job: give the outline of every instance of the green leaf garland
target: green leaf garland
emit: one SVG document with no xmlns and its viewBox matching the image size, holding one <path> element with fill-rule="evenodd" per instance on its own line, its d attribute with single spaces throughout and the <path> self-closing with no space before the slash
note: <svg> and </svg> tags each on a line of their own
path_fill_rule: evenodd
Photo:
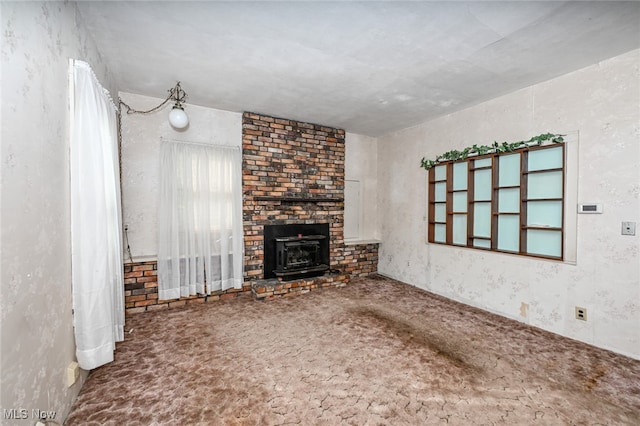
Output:
<svg viewBox="0 0 640 426">
<path fill-rule="evenodd" d="M 526 141 L 520 141 L 511 143 L 505 142 L 500 143 L 495 142 L 491 145 L 479 145 L 475 144 L 471 147 L 467 147 L 461 151 L 456 150 L 452 150 L 439 155 L 433 160 L 422 157 L 420 166 L 428 170 L 437 165 L 444 162 L 463 160 L 474 154 L 480 156 L 492 153 L 499 153 L 512 152 L 518 149 L 525 148 L 534 145 L 541 145 L 546 142 L 559 143 L 564 142 L 563 135 L 550 133 L 546 133 L 533 137 Z"/>
</svg>

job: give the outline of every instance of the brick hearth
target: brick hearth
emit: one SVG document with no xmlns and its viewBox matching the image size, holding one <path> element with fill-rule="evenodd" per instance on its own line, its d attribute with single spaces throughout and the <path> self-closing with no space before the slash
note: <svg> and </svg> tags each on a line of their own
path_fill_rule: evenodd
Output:
<svg viewBox="0 0 640 426">
<path fill-rule="evenodd" d="M 288 297 L 301 295 L 317 289 L 324 289 L 345 286 L 349 281 L 351 277 L 347 274 L 327 274 L 323 276 L 289 281 L 279 281 L 275 279 L 259 280 L 253 281 L 251 286 L 253 297 L 258 300 L 266 300 L 279 297 Z"/>
</svg>

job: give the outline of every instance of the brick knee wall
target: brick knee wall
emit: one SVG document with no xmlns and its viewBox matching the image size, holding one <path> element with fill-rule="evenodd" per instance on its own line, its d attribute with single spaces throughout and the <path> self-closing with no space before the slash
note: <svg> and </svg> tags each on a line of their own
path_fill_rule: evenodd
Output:
<svg viewBox="0 0 640 426">
<path fill-rule="evenodd" d="M 251 288 L 248 284 L 241 289 L 232 289 L 214 292 L 210 295 L 199 295 L 170 300 L 158 300 L 158 294 L 157 271 L 157 261 L 150 261 L 146 262 L 141 262 L 129 263 L 124 265 L 124 288 L 125 310 L 126 314 L 131 314 L 164 309 L 196 303 L 204 303 L 210 301 L 224 300 L 241 296 L 246 296 L 251 294 Z"/>
<path fill-rule="evenodd" d="M 124 264 L 124 286 L 125 308 L 128 313 L 133 309 L 137 312 L 146 310 L 146 306 L 156 305 L 158 300 L 157 269 L 157 262 L 154 261 L 150 262 L 143 262 Z"/>
<path fill-rule="evenodd" d="M 224 300 L 237 297 L 244 297 L 252 294 L 251 284 L 247 284 L 241 289 L 233 289 L 215 292 L 207 296 L 201 295 L 178 299 L 163 301 L 158 300 L 157 261 L 144 262 L 128 263 L 124 265 L 124 287 L 125 311 L 127 315 L 141 312 L 165 309 L 195 303 L 204 303 L 210 301 Z M 378 258 L 378 244 L 359 244 L 345 246 L 343 263 L 342 265 L 345 276 L 344 282 L 348 282 L 348 277 L 363 277 L 377 272 Z"/>
<path fill-rule="evenodd" d="M 354 277 L 364 277 L 377 272 L 378 260 L 378 253 L 379 243 L 371 243 L 367 244 L 346 245 L 344 252 L 344 260 L 345 272 Z"/>
</svg>

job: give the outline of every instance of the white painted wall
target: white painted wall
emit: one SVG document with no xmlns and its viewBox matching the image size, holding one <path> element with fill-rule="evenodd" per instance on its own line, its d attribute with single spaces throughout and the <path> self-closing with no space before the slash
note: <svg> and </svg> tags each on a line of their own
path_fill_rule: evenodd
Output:
<svg viewBox="0 0 640 426">
<path fill-rule="evenodd" d="M 86 377 L 86 373 L 69 389 L 66 385 L 66 368 L 75 358 L 75 343 L 72 320 L 69 173 L 68 59 L 73 58 L 89 62 L 104 86 L 112 90 L 111 78 L 73 3 L 53 2 L 1 2 L 2 42 L 0 64 L 2 73 L 1 188 L 1 296 L 0 303 L 1 333 L 1 385 L 0 408 L 4 410 L 26 409 L 30 418 L 33 409 L 55 411 L 60 422 L 65 418 Z M 12 424 L 3 415 L 3 424 Z M 27 424 L 23 419 L 14 423 Z"/>
<path fill-rule="evenodd" d="M 357 240 L 366 241 L 379 239 L 378 203 L 377 194 L 378 156 L 377 139 L 372 137 L 347 132 L 345 136 L 345 179 L 359 181 L 360 193 L 360 200 L 345 197 L 345 208 L 349 208 L 347 204 L 360 203 L 360 234 Z"/>
<path fill-rule="evenodd" d="M 640 51 L 636 50 L 566 75 L 481 104 L 463 111 L 379 138 L 379 192 L 382 240 L 379 267 L 381 273 L 434 292 L 563 335 L 640 359 L 640 281 L 639 236 L 621 236 L 621 221 L 640 221 Z M 577 261 L 576 265 L 496 253 L 426 244 L 426 172 L 418 166 L 421 157 L 433 158 L 438 154 L 453 149 L 461 149 L 472 144 L 522 140 L 546 132 L 579 132 L 578 202 L 596 202 L 605 204 L 603 215 L 577 215 Z M 588 308 L 588 322 L 574 320 L 575 305 Z M 529 305 L 528 311 L 521 313 L 522 302 Z"/>
<path fill-rule="evenodd" d="M 153 114 L 123 114 L 122 123 L 122 173 L 123 223 L 128 225 L 128 239 L 134 261 L 155 260 L 157 256 L 157 207 L 159 191 L 160 169 L 160 144 L 163 139 L 242 147 L 242 114 L 197 106 L 187 103 L 185 108 L 190 120 L 189 127 L 181 131 L 173 129 L 168 122 L 168 117 L 172 104 Z M 119 96 L 126 104 L 137 110 L 148 110 L 160 104 L 162 99 L 121 92 Z M 167 81 L 167 90 L 176 83 L 172 81 Z M 125 262 L 131 261 L 125 251 Z M 184 90 L 189 93 L 189 86 L 183 86 Z"/>
</svg>

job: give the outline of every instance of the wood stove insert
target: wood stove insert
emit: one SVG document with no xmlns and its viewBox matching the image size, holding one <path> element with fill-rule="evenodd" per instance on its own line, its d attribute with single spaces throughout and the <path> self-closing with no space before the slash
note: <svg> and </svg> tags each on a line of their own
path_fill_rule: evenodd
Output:
<svg viewBox="0 0 640 426">
<path fill-rule="evenodd" d="M 329 250 L 329 224 L 295 224 L 291 225 L 265 225 L 264 230 L 264 279 L 277 277 L 286 280 L 322 275 L 330 269 Z"/>
</svg>

